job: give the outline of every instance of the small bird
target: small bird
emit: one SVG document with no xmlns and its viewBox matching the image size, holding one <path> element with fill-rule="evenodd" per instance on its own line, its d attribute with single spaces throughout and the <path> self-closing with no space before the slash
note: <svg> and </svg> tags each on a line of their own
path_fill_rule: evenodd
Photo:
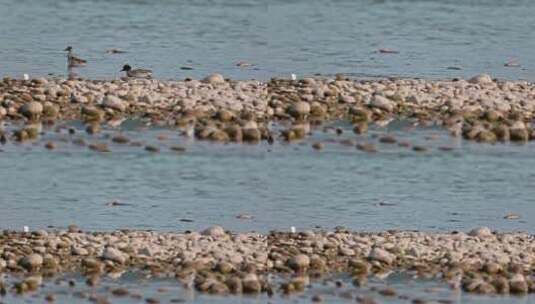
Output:
<svg viewBox="0 0 535 304">
<path fill-rule="evenodd" d="M 127 77 L 136 78 L 144 78 L 148 79 L 152 78 L 152 70 L 144 69 L 132 69 L 131 65 L 125 64 L 122 69 L 121 72 L 123 71 L 126 72 Z"/>
<path fill-rule="evenodd" d="M 87 62 L 87 61 L 78 57 L 76 57 L 73 53 L 72 48 L 73 47 L 69 46 L 63 51 L 66 51 L 67 53 L 68 68 L 78 67 L 82 67 L 86 66 Z"/>
</svg>

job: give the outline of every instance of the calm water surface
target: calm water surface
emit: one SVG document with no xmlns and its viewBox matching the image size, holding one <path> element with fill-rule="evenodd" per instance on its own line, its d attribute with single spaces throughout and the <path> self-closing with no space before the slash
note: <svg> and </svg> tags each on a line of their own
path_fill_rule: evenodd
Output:
<svg viewBox="0 0 535 304">
<path fill-rule="evenodd" d="M 388 130 L 376 129 L 367 137 L 355 137 L 349 125 L 341 137 L 316 130 L 310 139 L 300 144 L 248 145 L 200 143 L 180 137 L 176 131 L 151 129 L 142 131 L 127 128 L 125 134 L 161 147 L 162 153 L 152 154 L 139 147 L 110 144 L 111 154 L 101 154 L 62 141 L 84 136 L 88 142 L 103 141 L 116 131 L 107 131 L 97 137 L 49 132 L 42 139 L 58 141 L 58 148 L 53 151 L 44 150 L 43 141 L 37 146 L 30 144 L 6 144 L 0 154 L 0 190 L 3 208 L 10 211 L 0 213 L 1 227 L 19 229 L 25 224 L 37 229 L 49 226 L 64 227 L 73 222 L 88 230 L 108 230 L 122 228 L 169 230 L 201 229 L 214 223 L 238 231 L 254 230 L 264 232 L 274 229 L 288 230 L 291 225 L 303 230 L 319 226 L 331 229 L 338 225 L 361 230 L 406 229 L 441 230 L 469 229 L 483 224 L 501 230 L 524 230 L 535 232 L 535 225 L 529 220 L 535 218 L 534 195 L 535 171 L 534 144 L 519 145 L 509 144 L 483 145 L 452 138 L 437 128 L 423 128 L 409 133 L 402 130 L 403 123 L 393 123 L 389 130 L 401 139 L 430 147 L 428 152 L 420 153 L 393 145 L 377 143 L 380 153 L 368 154 L 338 143 L 341 139 L 350 138 L 360 141 L 377 142 L 376 136 Z M 187 148 L 186 153 L 178 154 L 168 150 L 172 144 L 181 144 Z M 318 152 L 309 147 L 313 141 L 325 141 L 325 149 Z M 507 220 L 502 217 L 509 213 L 521 214 L 520 220 Z M 235 218 L 240 214 L 251 214 L 255 219 L 245 220 Z M 436 148 L 444 145 L 455 147 L 455 151 L 441 151 Z M 106 204 L 115 200 L 126 205 L 112 207 Z M 158 141 L 157 136 L 165 134 L 168 140 Z"/>
<path fill-rule="evenodd" d="M 0 0 L 0 76 L 9 75 L 21 77 L 24 72 L 32 75 L 65 74 L 65 59 L 62 49 L 71 44 L 78 54 L 89 61 L 88 67 L 79 71 L 80 76 L 95 78 L 114 78 L 120 76 L 118 71 L 124 63 L 154 69 L 156 78 L 201 77 L 213 72 L 220 72 L 232 78 L 254 78 L 261 79 L 293 73 L 300 75 L 345 73 L 359 76 L 396 75 L 433 78 L 447 78 L 488 72 L 497 77 L 535 80 L 535 0 L 471 0 L 467 1 L 447 0 L 338 0 L 334 1 L 306 0 L 289 1 L 277 0 L 215 0 L 181 1 L 115 0 L 111 1 L 87 0 Z M 129 53 L 112 55 L 104 53 L 109 48 L 119 48 Z M 236 68 L 237 61 L 246 61 L 256 66 L 244 69 Z M 516 59 L 522 66 L 517 68 L 504 67 L 504 63 Z M 383 48 L 395 50 L 400 54 L 377 54 L 377 50 Z M 179 70 L 181 66 L 194 67 L 192 71 Z M 457 67 L 463 70 L 451 70 L 447 67 Z"/>
</svg>

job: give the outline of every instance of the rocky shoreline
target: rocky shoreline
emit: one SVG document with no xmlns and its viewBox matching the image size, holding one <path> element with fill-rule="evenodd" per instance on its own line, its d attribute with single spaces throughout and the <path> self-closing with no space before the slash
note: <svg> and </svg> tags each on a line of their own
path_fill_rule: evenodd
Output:
<svg viewBox="0 0 535 304">
<path fill-rule="evenodd" d="M 384 278 L 395 272 L 405 272 L 415 277 L 445 280 L 452 289 L 481 294 L 508 294 L 523 295 L 535 292 L 535 236 L 524 233 L 497 233 L 484 226 L 468 232 L 434 233 L 403 231 L 389 231 L 374 233 L 348 231 L 343 229 L 334 231 L 272 232 L 267 235 L 252 233 L 232 233 L 219 226 L 210 227 L 200 232 L 171 233 L 140 231 L 84 232 L 74 225 L 67 230 L 23 232 L 5 231 L 0 235 L 0 273 L 17 275 L 23 279 L 11 285 L 0 281 L 0 293 L 23 293 L 38 290 L 45 280 L 67 273 L 82 273 L 87 279 L 86 284 L 90 287 L 98 286 L 102 275 L 113 275 L 118 278 L 125 271 L 134 269 L 148 274 L 152 277 L 175 278 L 185 287 L 205 293 L 222 295 L 235 294 L 289 294 L 304 291 L 311 281 L 336 273 L 349 273 L 357 290 L 366 286 L 369 278 L 376 277 Z M 386 287 L 377 294 L 395 297 L 397 293 L 394 288 Z M 129 292 L 111 290 L 112 294 Z M 272 279 L 274 275 L 281 277 L 279 281 Z"/>
<path fill-rule="evenodd" d="M 0 83 L 0 120 L 24 125 L 11 132 L 0 129 L 0 142 L 29 140 L 38 138 L 43 125 L 74 120 L 84 121 L 88 134 L 100 133 L 102 124 L 117 128 L 124 119 L 139 119 L 155 125 L 178 129 L 182 134 L 204 140 L 227 142 L 295 141 L 305 137 L 313 126 L 336 120 L 350 121 L 356 134 L 365 134 L 371 124 L 386 126 L 392 119 L 403 118 L 412 120 L 417 124 L 435 124 L 445 126 L 453 136 L 462 136 L 467 139 L 487 143 L 514 141 L 520 143 L 535 139 L 533 120 L 535 113 L 535 84 L 523 81 L 505 81 L 493 79 L 484 73 L 468 80 L 458 79 L 442 81 L 407 79 L 354 80 L 339 76 L 333 79 L 319 78 L 305 78 L 300 80 L 272 79 L 267 82 L 229 80 L 218 74 L 213 74 L 202 80 L 171 81 L 128 79 L 107 81 L 74 79 L 48 79 L 42 78 L 27 80 L 4 78 Z M 270 126 L 269 122 L 278 122 L 285 127 L 275 132 Z"/>
</svg>

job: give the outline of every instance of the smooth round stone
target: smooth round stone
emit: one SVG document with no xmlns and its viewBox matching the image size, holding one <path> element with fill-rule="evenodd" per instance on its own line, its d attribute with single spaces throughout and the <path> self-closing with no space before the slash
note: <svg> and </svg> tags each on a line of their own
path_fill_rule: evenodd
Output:
<svg viewBox="0 0 535 304">
<path fill-rule="evenodd" d="M 480 227 L 478 228 L 473 229 L 467 234 L 470 236 L 474 237 L 485 238 L 493 236 L 492 231 L 487 227 Z"/>
<path fill-rule="evenodd" d="M 43 107 L 41 103 L 34 101 L 26 103 L 22 106 L 20 111 L 24 116 L 28 117 L 32 117 L 38 115 L 40 115 L 43 111 Z"/>
<path fill-rule="evenodd" d="M 310 263 L 310 259 L 307 255 L 301 254 L 300 254 L 293 257 L 288 260 L 288 266 L 296 271 L 299 271 L 304 270 L 309 267 Z"/>
<path fill-rule="evenodd" d="M 218 237 L 220 237 L 226 235 L 226 233 L 223 227 L 219 226 L 215 225 L 217 226 L 212 226 L 202 231 L 201 234 L 205 236 Z"/>
<path fill-rule="evenodd" d="M 389 264 L 393 263 L 396 258 L 397 257 L 393 254 L 383 249 L 376 247 L 370 252 L 369 259 L 374 260 L 388 264 Z"/>
<path fill-rule="evenodd" d="M 477 75 L 469 79 L 468 82 L 474 84 L 485 84 L 492 83 L 493 81 L 490 75 L 486 74 L 479 74 L 481 75 Z"/>
<path fill-rule="evenodd" d="M 111 247 L 107 247 L 104 251 L 102 257 L 107 260 L 108 260 L 122 264 L 126 262 L 126 258 L 124 254 L 119 250 L 115 248 Z"/>
<path fill-rule="evenodd" d="M 392 112 L 394 108 L 394 103 L 387 98 L 383 96 L 379 95 L 375 95 L 371 102 L 371 106 L 385 111 L 388 112 Z"/>
<path fill-rule="evenodd" d="M 120 99 L 119 97 L 112 95 L 108 95 L 104 98 L 103 103 L 103 105 L 108 108 L 123 112 L 125 111 L 127 106 L 125 102 Z"/>
<path fill-rule="evenodd" d="M 225 82 L 225 81 L 224 77 L 221 74 L 215 73 L 204 78 L 203 81 L 207 83 L 214 84 L 220 84 Z"/>
<path fill-rule="evenodd" d="M 40 267 L 43 263 L 43 258 L 41 255 L 37 254 L 31 254 L 27 256 L 26 256 L 21 259 L 19 263 L 20 265 L 28 270 L 31 270 Z"/>
<path fill-rule="evenodd" d="M 290 109 L 290 114 L 295 117 L 301 117 L 310 113 L 311 108 L 309 103 L 300 101 L 293 104 Z"/>
</svg>

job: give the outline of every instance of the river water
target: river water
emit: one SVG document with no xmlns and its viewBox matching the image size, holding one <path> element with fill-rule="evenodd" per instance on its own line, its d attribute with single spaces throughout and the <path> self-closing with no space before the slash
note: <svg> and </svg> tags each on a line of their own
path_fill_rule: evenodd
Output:
<svg viewBox="0 0 535 304">
<path fill-rule="evenodd" d="M 48 130 L 38 143 L 0 145 L 0 229 L 64 228 L 73 222 L 85 230 L 142 229 L 165 231 L 199 230 L 216 223 L 235 231 L 259 231 L 320 228 L 332 229 L 339 225 L 356 230 L 415 229 L 427 231 L 467 230 L 484 225 L 502 231 L 534 231 L 535 144 L 500 144 L 492 145 L 478 144 L 452 138 L 438 127 L 420 128 L 408 133 L 404 122 L 395 122 L 387 129 L 375 128 L 365 137 L 354 136 L 348 124 L 334 123 L 346 131 L 340 136 L 317 129 L 303 144 L 245 145 L 201 143 L 179 136 L 177 131 L 151 128 L 141 130 L 127 121 L 121 131 L 131 138 L 159 146 L 161 153 L 150 153 L 139 147 L 110 144 L 111 153 L 101 154 L 73 144 L 71 140 L 82 137 L 88 142 L 105 141 L 118 130 L 106 130 L 96 137 Z M 277 76 L 343 73 L 355 77 L 401 76 L 431 78 L 468 77 L 485 71 L 499 78 L 535 80 L 535 1 L 522 0 L 418 1 L 400 0 L 324 1 L 240 0 L 159 1 L 137 0 L 94 1 L 81 0 L 0 0 L 0 76 L 59 76 L 67 74 L 64 49 L 69 44 L 90 64 L 77 72 L 81 77 L 105 79 L 117 78 L 122 64 L 153 69 L 156 79 L 202 77 L 215 71 L 236 79 L 266 79 Z M 193 295 L 167 281 L 139 281 L 129 278 L 111 282 L 137 288 L 148 294 L 163 286 L 173 291 L 173 296 L 159 295 L 163 300 L 177 296 L 190 302 L 263 303 L 267 301 L 297 303 L 309 301 L 311 293 L 291 298 L 224 298 Z M 486 303 L 529 303 L 533 298 L 492 298 L 453 293 L 438 282 L 418 282 L 398 278 L 388 283 L 425 298 L 427 288 L 438 288 L 441 296 L 455 302 Z M 389 132 L 401 140 L 425 146 L 429 151 L 421 153 L 398 146 L 378 143 L 376 136 Z M 380 152 L 369 154 L 339 143 L 344 139 L 376 143 Z M 78 302 L 60 287 L 51 287 L 59 294 L 57 303 Z M 9 303 L 42 302 L 43 294 L 33 298 L 7 297 Z M 48 152 L 42 144 L 49 139 L 57 143 L 57 149 Z M 311 143 L 321 141 L 326 145 L 322 151 L 312 150 Z M 168 149 L 175 144 L 187 149 L 179 154 Z M 108 48 L 122 49 L 127 53 L 106 54 Z M 325 300 L 348 302 L 329 293 Z M 123 304 L 137 302 L 131 299 L 116 299 Z M 378 49 L 391 49 L 398 53 L 379 53 Z M 235 66 L 242 60 L 252 65 L 245 67 Z M 385 302 L 404 303 L 396 299 L 380 299 Z M 508 214 L 519 215 L 518 219 L 505 219 Z M 81 131 L 79 123 L 70 124 Z M 454 150 L 443 151 L 444 145 Z"/>
<path fill-rule="evenodd" d="M 72 45 L 76 53 L 89 61 L 87 68 L 79 70 L 79 76 L 91 78 L 117 78 L 122 65 L 127 62 L 134 66 L 154 69 L 156 78 L 170 78 L 201 77 L 214 72 L 219 72 L 229 77 L 241 79 L 261 79 L 293 73 L 299 75 L 344 73 L 356 76 L 404 76 L 434 78 L 466 77 L 486 71 L 496 77 L 535 80 L 535 2 L 528 0 L 357 0 L 298 0 L 294 1 L 274 0 L 200 0 L 196 1 L 104 0 L 0 0 L 0 75 L 22 76 L 23 72 L 32 75 L 65 74 L 66 59 L 62 50 L 68 45 Z M 105 54 L 110 47 L 128 51 L 123 54 Z M 241 69 L 235 65 L 240 61 L 245 61 L 255 66 Z M 378 49 L 392 49 L 399 54 L 378 54 Z M 520 63 L 520 67 L 504 67 L 504 62 Z M 195 70 L 180 70 L 185 66 Z"/>
</svg>

